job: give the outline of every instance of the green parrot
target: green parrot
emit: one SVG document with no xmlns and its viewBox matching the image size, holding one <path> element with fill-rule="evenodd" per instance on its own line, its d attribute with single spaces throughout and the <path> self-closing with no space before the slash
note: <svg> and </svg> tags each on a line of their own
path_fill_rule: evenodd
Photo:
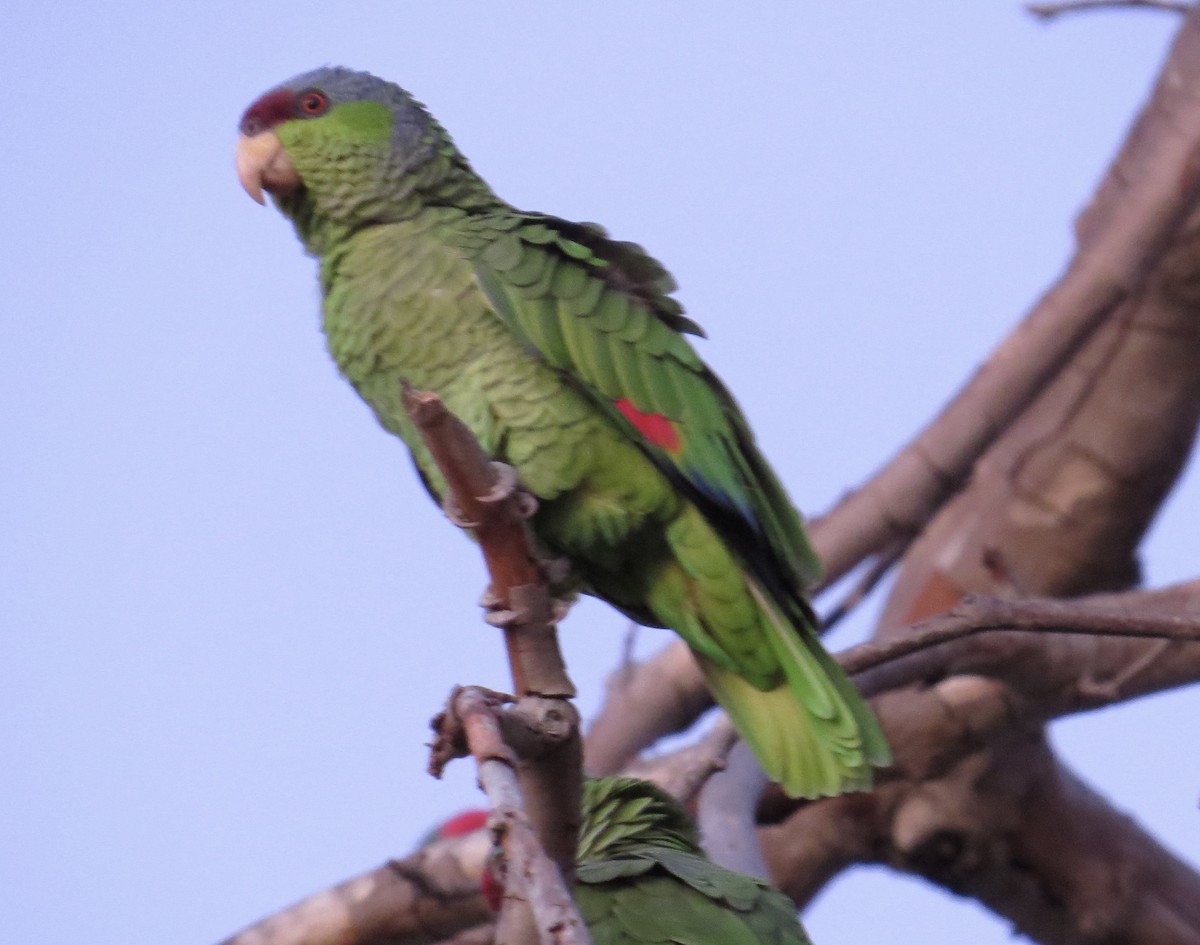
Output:
<svg viewBox="0 0 1200 945">
<path fill-rule="evenodd" d="M 423 106 L 393 83 L 343 68 L 323 68 L 296 77 L 258 98 L 242 116 L 235 165 L 243 187 L 261 204 L 266 190 L 319 264 L 324 333 L 336 364 L 386 429 L 404 440 L 429 491 L 441 499 L 446 485 L 404 411 L 402 382 L 437 393 L 494 459 L 510 465 L 539 504 L 530 526 L 546 554 L 567 558 L 577 589 L 604 599 L 641 624 L 671 627 L 690 645 L 709 687 L 771 777 L 793 796 L 818 796 L 869 787 L 872 766 L 888 763 L 889 752 L 875 719 L 847 677 L 818 641 L 805 589 L 820 573 L 799 516 L 758 449 L 740 409 L 684 336 L 702 332 L 670 294 L 676 286 L 663 267 L 636 244 L 611 240 L 600 227 L 517 210 L 494 194 Z"/>
<path fill-rule="evenodd" d="M 798 920 L 793 902 L 763 881 L 727 869 L 709 861 L 698 844 L 693 824 L 670 796 L 649 782 L 631 778 L 608 778 L 585 781 L 575 897 L 595 945 L 708 945 L 810 945 Z"/>
</svg>

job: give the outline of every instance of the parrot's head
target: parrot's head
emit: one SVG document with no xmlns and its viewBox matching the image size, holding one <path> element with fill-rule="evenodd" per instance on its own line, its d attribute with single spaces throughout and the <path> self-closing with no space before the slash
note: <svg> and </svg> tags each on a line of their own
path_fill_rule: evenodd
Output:
<svg viewBox="0 0 1200 945">
<path fill-rule="evenodd" d="M 585 780 L 582 801 L 582 821 L 577 854 L 579 863 L 596 861 L 646 847 L 668 847 L 691 853 L 700 853 L 696 830 L 688 816 L 672 796 L 651 782 L 630 777 L 607 777 Z"/>
<path fill-rule="evenodd" d="M 369 74 L 331 66 L 304 73 L 263 94 L 242 114 L 235 166 L 244 189 L 261 204 L 264 191 L 272 195 L 280 209 L 303 230 L 326 221 L 343 228 L 410 217 L 430 190 L 456 189 L 454 180 L 470 180 L 473 189 L 485 188 L 437 122 L 404 89 Z"/>
</svg>

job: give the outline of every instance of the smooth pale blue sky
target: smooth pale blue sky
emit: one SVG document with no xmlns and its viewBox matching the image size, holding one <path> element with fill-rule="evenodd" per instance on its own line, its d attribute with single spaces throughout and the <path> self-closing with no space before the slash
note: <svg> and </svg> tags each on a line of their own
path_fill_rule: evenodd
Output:
<svg viewBox="0 0 1200 945">
<path fill-rule="evenodd" d="M 11 942 L 210 943 L 286 903 L 402 853 L 432 821 L 477 800 L 471 769 L 459 763 L 442 784 L 423 774 L 426 722 L 454 683 L 505 684 L 500 644 L 474 607 L 484 579 L 476 552 L 425 498 L 403 454 L 336 375 L 319 336 L 314 272 L 282 218 L 247 199 L 231 171 L 236 121 L 249 101 L 280 80 L 324 62 L 351 65 L 397 80 L 429 105 L 495 189 L 516 205 L 604 223 L 617 237 L 641 241 L 677 275 L 688 312 L 709 330 L 701 350 L 735 391 L 799 506 L 814 514 L 871 472 L 933 412 L 1059 270 L 1070 248 L 1070 225 L 1149 87 L 1176 21 L 1171 16 L 1130 13 L 1076 17 L 1045 29 L 1011 3 L 383 3 L 100 3 L 8 4 L 0 16 L 0 58 L 8 65 L 0 162 L 0 261 L 8 297 L 0 317 L 0 427 L 5 487 L 0 497 L 0 912 Z M 1053 737 L 1088 780 L 1200 866 L 1199 759 L 1191 747 L 1200 698 L 1195 688 L 1055 725 Z M 839 879 L 806 916 L 816 943 L 1010 941 L 1007 926 L 971 904 L 876 869 Z M 591 601 L 574 611 L 562 632 L 585 714 L 599 703 L 602 675 L 617 661 L 626 621 Z M 1167 506 L 1144 551 L 1150 584 L 1195 576 L 1200 483 L 1193 471 Z M 647 650 L 667 638 L 647 630 Z"/>
</svg>

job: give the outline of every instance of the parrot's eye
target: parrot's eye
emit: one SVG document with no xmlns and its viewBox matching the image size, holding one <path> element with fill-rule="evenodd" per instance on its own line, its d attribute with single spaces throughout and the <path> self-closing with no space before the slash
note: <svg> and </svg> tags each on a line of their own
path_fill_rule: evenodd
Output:
<svg viewBox="0 0 1200 945">
<path fill-rule="evenodd" d="M 322 92 L 315 90 L 308 90 L 299 96 L 299 110 L 303 115 L 311 117 L 319 116 L 327 110 L 329 103 L 328 98 Z"/>
</svg>

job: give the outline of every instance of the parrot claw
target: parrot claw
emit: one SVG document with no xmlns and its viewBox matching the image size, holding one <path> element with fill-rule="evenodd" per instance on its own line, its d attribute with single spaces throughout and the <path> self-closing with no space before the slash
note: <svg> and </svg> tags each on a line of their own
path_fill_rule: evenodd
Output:
<svg viewBox="0 0 1200 945">
<path fill-rule="evenodd" d="M 517 496 L 518 512 L 523 519 L 530 519 L 537 512 L 539 505 L 538 500 L 531 494 L 522 490 Z"/>
<path fill-rule="evenodd" d="M 515 625 L 528 621 L 530 616 L 528 612 L 509 608 L 490 586 L 480 598 L 479 605 L 484 611 L 483 621 L 490 626 L 500 629 L 509 629 Z M 564 619 L 576 600 L 576 595 L 571 594 L 563 597 L 552 596 L 550 601 L 551 615 L 551 622 L 558 624 Z"/>
<path fill-rule="evenodd" d="M 479 498 L 479 502 L 490 503 L 501 502 L 511 497 L 515 497 L 517 510 L 522 518 L 528 519 L 537 511 L 538 505 L 537 499 L 529 493 L 522 489 L 515 469 L 507 464 L 495 461 L 490 464 L 497 477 L 497 482 L 487 494 Z"/>
<path fill-rule="evenodd" d="M 545 557 L 538 559 L 537 564 L 540 572 L 548 584 L 552 587 L 558 587 L 568 583 L 571 575 L 571 565 L 569 559 L 562 557 Z"/>
<path fill-rule="evenodd" d="M 447 492 L 442 501 L 442 510 L 444 515 L 453 523 L 459 527 L 468 530 L 476 528 L 480 523 L 470 520 L 466 517 L 454 496 L 453 493 Z"/>
<path fill-rule="evenodd" d="M 485 495 L 480 497 L 479 501 L 490 503 L 499 502 L 516 492 L 518 487 L 518 479 L 515 469 L 510 465 L 493 460 L 490 465 L 496 476 L 496 481 L 489 492 Z"/>
<path fill-rule="evenodd" d="M 505 463 L 493 462 L 491 464 L 496 473 L 497 480 L 488 492 L 478 498 L 479 503 L 494 504 L 513 498 L 518 515 L 524 519 L 530 518 L 537 511 L 538 503 L 536 498 L 521 488 L 515 469 Z M 442 508 L 445 515 L 455 524 L 462 528 L 470 530 L 477 527 L 480 523 L 467 518 L 452 493 L 448 492 L 443 499 Z"/>
<path fill-rule="evenodd" d="M 552 621 L 556 624 L 561 623 L 579 597 L 574 588 L 575 584 L 572 580 L 572 569 L 570 560 L 564 557 L 539 557 L 536 562 L 539 573 L 548 586 L 551 596 Z"/>
<path fill-rule="evenodd" d="M 553 621 L 556 625 L 561 623 L 567 616 L 576 599 L 573 594 L 570 599 L 558 598 L 553 598 L 552 605 Z"/>
<path fill-rule="evenodd" d="M 567 584 L 570 573 L 569 562 L 563 558 L 538 558 L 536 563 L 540 576 L 550 587 L 549 593 L 550 617 L 552 623 L 557 624 L 563 620 L 577 599 L 577 594 L 570 591 L 563 591 L 562 587 Z M 491 626 L 506 629 L 529 620 L 531 615 L 526 611 L 513 608 L 490 584 L 485 589 L 478 602 L 484 612 L 484 621 Z"/>
<path fill-rule="evenodd" d="M 483 616 L 484 622 L 493 627 L 500 629 L 509 629 L 522 620 L 523 615 L 515 610 L 498 608 L 494 609 L 488 608 Z"/>
</svg>

